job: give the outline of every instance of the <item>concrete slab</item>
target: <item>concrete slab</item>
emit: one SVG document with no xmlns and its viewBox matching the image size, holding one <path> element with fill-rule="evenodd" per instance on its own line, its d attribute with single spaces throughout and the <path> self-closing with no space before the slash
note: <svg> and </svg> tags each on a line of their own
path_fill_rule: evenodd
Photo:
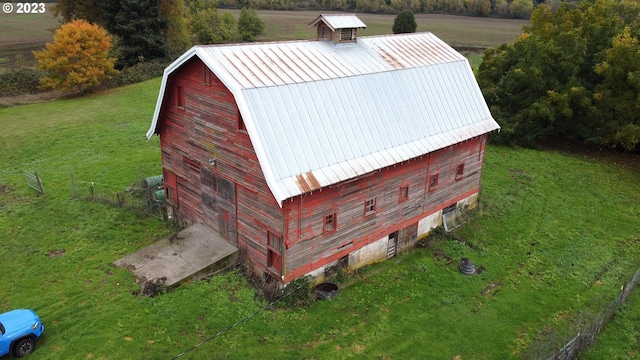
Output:
<svg viewBox="0 0 640 360">
<path fill-rule="evenodd" d="M 127 268 L 135 274 L 143 289 L 150 284 L 155 285 L 161 282 L 166 288 L 171 289 L 183 283 L 195 280 L 228 269 L 236 264 L 239 256 L 239 250 L 225 240 L 218 234 L 203 224 L 195 224 L 179 232 L 170 238 L 160 240 L 114 262 L 115 266 Z"/>
</svg>

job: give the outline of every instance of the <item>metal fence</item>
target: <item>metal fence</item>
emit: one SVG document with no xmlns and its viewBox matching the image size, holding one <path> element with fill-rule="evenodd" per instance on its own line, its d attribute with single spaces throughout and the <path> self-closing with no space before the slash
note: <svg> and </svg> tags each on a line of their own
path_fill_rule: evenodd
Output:
<svg viewBox="0 0 640 360">
<path fill-rule="evenodd" d="M 585 350 L 596 341 L 597 336 L 607 323 L 611 321 L 617 311 L 624 303 L 631 292 L 640 280 L 640 267 L 636 272 L 632 279 L 623 286 L 616 300 L 611 302 L 602 312 L 591 321 L 585 323 L 583 329 L 562 347 L 554 353 L 540 358 L 552 360 L 571 360 L 576 359 L 579 353 Z M 535 346 L 540 344 L 533 344 Z"/>
<path fill-rule="evenodd" d="M 34 174 L 32 174 L 24 170 L 24 174 L 27 185 L 44 195 L 45 193 L 43 185 L 41 180 L 37 172 L 34 172 Z"/>
<path fill-rule="evenodd" d="M 162 219 L 166 219 L 166 213 L 163 203 L 163 198 L 159 197 L 158 192 L 161 184 L 151 187 L 145 186 L 144 180 L 139 184 L 133 184 L 125 188 L 96 181 L 77 180 L 71 174 L 71 198 L 81 198 L 106 203 L 137 212 L 141 214 L 150 215 Z"/>
</svg>

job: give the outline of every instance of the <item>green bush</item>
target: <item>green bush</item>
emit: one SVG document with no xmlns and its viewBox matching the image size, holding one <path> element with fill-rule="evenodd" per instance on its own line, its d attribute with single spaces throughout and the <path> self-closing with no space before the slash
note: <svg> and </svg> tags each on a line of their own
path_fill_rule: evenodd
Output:
<svg viewBox="0 0 640 360">
<path fill-rule="evenodd" d="M 284 288 L 280 290 L 276 297 L 281 300 L 277 304 L 282 307 L 287 308 L 306 307 L 315 301 L 315 293 L 309 276 L 304 276 L 291 282 Z"/>
<path fill-rule="evenodd" d="M 112 88 L 119 87 L 144 81 L 161 76 L 162 76 L 164 69 L 167 65 L 165 62 L 157 60 L 155 61 L 142 62 L 132 66 L 123 68 L 120 72 L 102 83 L 105 88 Z"/>
<path fill-rule="evenodd" d="M 23 69 L 10 71 L 0 74 L 0 97 L 4 97 L 28 94 L 35 94 L 43 91 L 39 87 L 40 84 L 39 79 L 42 74 L 40 71 L 32 69 Z"/>
</svg>

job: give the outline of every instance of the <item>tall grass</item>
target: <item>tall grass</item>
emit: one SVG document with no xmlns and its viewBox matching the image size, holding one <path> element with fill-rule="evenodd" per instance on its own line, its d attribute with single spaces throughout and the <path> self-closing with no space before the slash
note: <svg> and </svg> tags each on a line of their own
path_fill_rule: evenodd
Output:
<svg viewBox="0 0 640 360">
<path fill-rule="evenodd" d="M 130 271 L 113 267 L 113 261 L 174 231 L 160 221 L 82 198 L 70 199 L 70 173 L 78 180 L 100 183 L 120 190 L 146 176 L 159 174 L 161 167 L 158 138 L 145 139 L 160 85 L 158 79 L 83 98 L 1 109 L 0 162 L 0 245 L 2 310 L 25 307 L 36 309 L 48 329 L 31 359 L 165 359 L 185 352 L 184 359 L 284 359 L 389 358 L 442 359 L 515 359 L 529 356 L 537 340 L 544 336 L 573 336 L 574 320 L 598 310 L 600 304 L 614 298 L 621 285 L 639 266 L 640 210 L 640 171 L 589 157 L 546 151 L 487 147 L 480 208 L 467 225 L 449 236 L 430 239 L 427 247 L 414 249 L 393 259 L 342 277 L 341 292 L 336 298 L 296 309 L 259 310 L 266 305 L 239 272 L 234 271 L 147 299 L 134 294 L 140 289 Z M 37 171 L 43 179 L 47 195 L 39 196 L 26 186 L 21 171 Z M 462 276 L 456 267 L 463 256 L 487 270 L 478 276 Z"/>
</svg>

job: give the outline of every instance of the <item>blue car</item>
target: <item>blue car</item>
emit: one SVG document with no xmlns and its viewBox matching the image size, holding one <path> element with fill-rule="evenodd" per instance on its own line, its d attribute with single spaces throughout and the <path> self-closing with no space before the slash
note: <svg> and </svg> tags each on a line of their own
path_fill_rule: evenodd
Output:
<svg viewBox="0 0 640 360">
<path fill-rule="evenodd" d="M 0 314 L 0 356 L 4 356 L 11 353 L 15 357 L 23 357 L 33 352 L 36 347 L 36 339 L 40 337 L 44 331 L 44 327 L 40 319 L 33 310 L 19 309 Z"/>
</svg>

